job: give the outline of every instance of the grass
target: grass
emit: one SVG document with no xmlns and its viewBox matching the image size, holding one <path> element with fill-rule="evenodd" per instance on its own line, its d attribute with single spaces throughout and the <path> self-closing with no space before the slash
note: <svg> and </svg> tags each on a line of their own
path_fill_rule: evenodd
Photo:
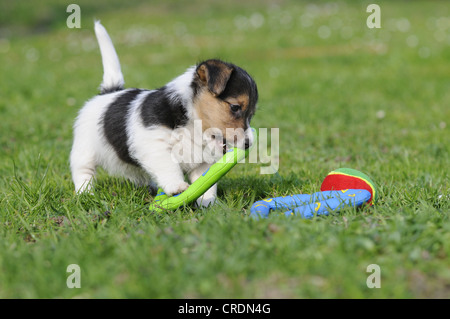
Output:
<svg viewBox="0 0 450 319">
<path fill-rule="evenodd" d="M 82 29 L 67 29 L 65 6 L 50 0 L 24 6 L 17 2 L 3 2 L 0 30 L 0 121 L 0 298 L 446 298 L 450 296 L 449 146 L 450 92 L 449 7 L 445 1 L 378 1 L 382 11 L 382 29 L 368 29 L 365 24 L 367 2 L 314 2 L 280 1 L 276 6 L 267 1 L 188 2 L 131 2 L 126 6 L 115 1 L 107 6 L 105 1 L 79 1 L 82 11 Z M 262 164 L 239 165 L 219 182 L 219 204 L 207 209 L 185 207 L 168 214 L 154 215 L 145 208 L 153 200 L 147 189 L 100 172 L 94 196 L 75 196 L 68 164 L 74 117 L 85 100 L 96 94 L 102 75 L 101 61 L 92 28 L 94 18 L 101 19 L 114 41 L 122 63 L 127 87 L 159 87 L 194 63 L 210 57 L 224 58 L 245 68 L 257 81 L 260 94 L 259 109 L 251 125 L 257 128 L 279 128 L 279 171 L 272 175 L 259 175 Z M 316 192 L 327 172 L 340 167 L 351 167 L 369 174 L 379 186 L 380 198 L 376 206 L 360 210 L 350 209 L 329 216 L 305 220 L 273 214 L 266 221 L 249 219 L 249 209 L 254 200 L 281 195 Z M 67 265 L 78 264 L 81 269 L 81 289 L 67 289 Z M 369 264 L 379 264 L 381 271 L 381 289 L 369 289 L 366 284 Z"/>
</svg>

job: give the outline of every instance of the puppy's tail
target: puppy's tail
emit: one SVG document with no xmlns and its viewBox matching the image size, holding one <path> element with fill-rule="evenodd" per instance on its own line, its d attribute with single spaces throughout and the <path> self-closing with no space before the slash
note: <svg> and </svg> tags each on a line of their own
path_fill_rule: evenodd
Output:
<svg viewBox="0 0 450 319">
<path fill-rule="evenodd" d="M 113 44 L 105 28 L 101 25 L 100 21 L 95 21 L 95 32 L 99 45 L 101 53 L 104 72 L 103 77 L 103 81 L 100 86 L 101 94 L 108 93 L 124 89 L 124 81 L 123 76 L 121 70 L 119 59 L 116 52 Z"/>
</svg>

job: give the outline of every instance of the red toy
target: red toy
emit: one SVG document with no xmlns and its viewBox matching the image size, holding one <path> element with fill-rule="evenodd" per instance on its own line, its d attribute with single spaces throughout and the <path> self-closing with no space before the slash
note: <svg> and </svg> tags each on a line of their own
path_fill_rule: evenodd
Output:
<svg viewBox="0 0 450 319">
<path fill-rule="evenodd" d="M 356 189 L 364 189 L 370 192 L 372 196 L 366 204 L 372 205 L 377 200 L 378 194 L 375 185 L 371 179 L 365 174 L 357 170 L 349 168 L 340 168 L 333 171 L 328 174 L 322 183 L 320 190 L 323 191 L 335 190 Z"/>
</svg>

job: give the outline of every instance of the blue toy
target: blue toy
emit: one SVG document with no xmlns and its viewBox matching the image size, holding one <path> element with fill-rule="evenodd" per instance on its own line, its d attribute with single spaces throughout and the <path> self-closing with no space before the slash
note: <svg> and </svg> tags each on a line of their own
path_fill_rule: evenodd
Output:
<svg viewBox="0 0 450 319">
<path fill-rule="evenodd" d="M 296 195 L 271 198 L 255 202 L 252 206 L 250 211 L 250 215 L 257 218 L 267 218 L 271 210 L 285 210 L 285 216 L 290 216 L 295 215 L 304 218 L 310 218 L 316 215 L 328 215 L 330 211 L 336 211 L 345 207 L 352 206 L 358 207 L 367 202 L 371 198 L 371 194 L 369 191 L 361 189 L 347 189 L 349 190 L 331 191 L 317 192 L 311 195 L 307 194 L 300 194 Z"/>
<path fill-rule="evenodd" d="M 311 195 L 307 194 L 302 194 L 265 199 L 254 203 L 250 210 L 250 216 L 257 218 L 267 218 L 270 212 L 274 210 L 284 210 L 285 216 L 299 216 L 303 218 L 311 218 L 317 215 L 327 215 L 333 211 L 337 211 L 345 207 L 353 206 L 358 207 L 364 204 L 371 205 L 377 200 L 377 190 L 374 183 L 368 176 L 361 172 L 353 169 L 345 168 L 341 168 L 329 173 L 323 182 L 321 187 L 321 191 Z"/>
</svg>

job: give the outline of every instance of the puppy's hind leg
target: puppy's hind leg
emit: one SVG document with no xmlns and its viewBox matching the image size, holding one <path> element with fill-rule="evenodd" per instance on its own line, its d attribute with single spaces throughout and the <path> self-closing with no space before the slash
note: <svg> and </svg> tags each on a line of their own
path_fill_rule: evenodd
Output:
<svg viewBox="0 0 450 319">
<path fill-rule="evenodd" d="M 93 155 L 84 153 L 80 150 L 75 147 L 72 149 L 70 162 L 72 177 L 75 187 L 76 193 L 90 192 L 92 188 L 96 170 L 96 164 Z"/>
</svg>

